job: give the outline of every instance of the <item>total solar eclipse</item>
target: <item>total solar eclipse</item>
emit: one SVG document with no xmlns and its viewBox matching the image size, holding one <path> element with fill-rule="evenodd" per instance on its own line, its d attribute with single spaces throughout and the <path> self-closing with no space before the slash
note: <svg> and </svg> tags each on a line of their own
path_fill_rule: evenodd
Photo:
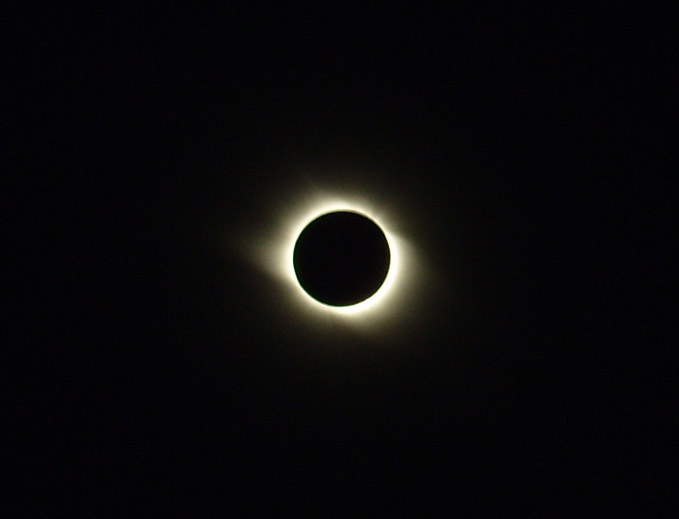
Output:
<svg viewBox="0 0 679 519">
<path fill-rule="evenodd" d="M 377 292 L 384 282 L 389 271 L 391 255 L 387 239 L 383 231 L 374 221 L 359 213 L 347 211 L 339 211 L 324 214 L 310 222 L 302 231 L 296 241 L 293 254 L 293 264 L 296 277 L 303 290 L 314 299 L 329 306 L 343 307 L 357 304 L 368 299 Z"/>
</svg>

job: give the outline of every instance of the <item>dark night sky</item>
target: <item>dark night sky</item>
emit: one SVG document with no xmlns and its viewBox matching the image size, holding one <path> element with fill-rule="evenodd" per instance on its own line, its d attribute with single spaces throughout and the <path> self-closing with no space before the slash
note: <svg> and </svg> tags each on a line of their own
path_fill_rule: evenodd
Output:
<svg viewBox="0 0 679 519">
<path fill-rule="evenodd" d="M 93 7 L 85 11 L 50 9 L 17 17 L 13 30 L 18 50 L 8 62 L 13 89 L 6 101 L 10 131 L 8 191 L 15 202 L 4 286 L 11 298 L 10 355 L 4 371 L 10 429 L 10 492 L 17 497 L 16 516 L 94 515 L 110 509 L 127 518 L 174 511 L 186 516 L 277 516 L 306 509 L 333 518 L 365 513 L 474 516 L 483 511 L 518 511 L 540 517 L 575 517 L 612 511 L 649 510 L 666 494 L 656 481 L 670 433 L 655 434 L 655 419 L 664 416 L 665 358 L 653 352 L 668 314 L 647 311 L 660 285 L 642 273 L 670 271 L 649 267 L 664 209 L 638 171 L 650 176 L 659 169 L 651 158 L 657 130 L 647 114 L 661 117 L 668 98 L 660 79 L 667 32 L 646 28 L 636 12 L 529 10 L 460 5 L 433 9 L 411 6 L 380 11 L 343 6 L 313 9 Z M 342 326 L 309 330 L 308 317 L 295 316 L 275 280 L 238 252 L 238 237 L 256 242 L 260 233 L 270 233 L 309 185 L 346 185 L 400 217 L 402 234 L 416 245 L 428 283 L 402 317 L 368 333 Z"/>
</svg>

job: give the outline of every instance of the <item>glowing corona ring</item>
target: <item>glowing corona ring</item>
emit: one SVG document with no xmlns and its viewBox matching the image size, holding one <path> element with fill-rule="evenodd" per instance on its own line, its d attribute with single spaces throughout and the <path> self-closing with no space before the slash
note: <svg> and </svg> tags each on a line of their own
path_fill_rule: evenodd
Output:
<svg viewBox="0 0 679 519">
<path fill-rule="evenodd" d="M 288 275 L 292 275 L 295 279 L 297 286 L 308 300 L 325 308 L 344 314 L 351 314 L 363 311 L 381 302 L 389 292 L 389 288 L 394 282 L 398 257 L 393 236 L 390 238 L 389 233 L 372 217 L 364 212 L 349 208 L 345 206 L 340 209 L 325 211 L 312 217 L 309 221 L 303 223 L 296 233 L 296 237 L 288 251 L 286 262 L 288 266 Z M 368 298 L 358 303 L 352 305 L 340 306 L 328 305 L 313 298 L 304 290 L 297 279 L 295 272 L 293 257 L 296 240 L 307 225 L 311 222 L 324 215 L 333 213 L 339 211 L 349 211 L 365 217 L 374 222 L 382 231 L 385 235 L 390 253 L 390 262 L 386 277 L 376 292 Z"/>
<path fill-rule="evenodd" d="M 391 305 L 394 294 L 403 277 L 403 241 L 392 232 L 388 217 L 381 211 L 375 210 L 370 203 L 362 203 L 339 197 L 324 197 L 309 204 L 305 207 L 298 207 L 296 213 L 289 218 L 277 250 L 279 272 L 293 289 L 296 300 L 308 308 L 349 318 L 386 313 Z M 389 246 L 391 257 L 388 273 L 382 285 L 371 297 L 357 304 L 348 306 L 333 306 L 317 301 L 304 290 L 297 280 L 293 260 L 295 244 L 300 234 L 309 223 L 322 215 L 337 211 L 349 211 L 358 213 L 372 220 L 380 227 L 386 238 Z"/>
<path fill-rule="evenodd" d="M 343 324 L 370 333 L 383 334 L 408 325 L 421 314 L 420 297 L 428 284 L 419 253 L 415 255 L 413 243 L 399 233 L 411 223 L 411 217 L 406 224 L 402 203 L 391 200 L 381 200 L 353 195 L 337 194 L 312 189 L 295 196 L 291 193 L 282 204 L 278 198 L 278 208 L 254 225 L 251 234 L 241 237 L 241 250 L 249 261 L 278 282 L 261 294 L 261 299 L 289 325 L 308 331 L 316 330 L 322 333 L 342 330 L 334 326 Z M 382 230 L 389 246 L 390 256 L 389 270 L 381 286 L 371 297 L 354 305 L 344 306 L 333 306 L 320 302 L 307 293 L 298 281 L 293 261 L 295 246 L 300 235 L 310 222 L 325 214 L 339 211 L 354 212 L 369 218 Z M 398 212 L 393 212 L 392 207 L 401 207 Z"/>
</svg>

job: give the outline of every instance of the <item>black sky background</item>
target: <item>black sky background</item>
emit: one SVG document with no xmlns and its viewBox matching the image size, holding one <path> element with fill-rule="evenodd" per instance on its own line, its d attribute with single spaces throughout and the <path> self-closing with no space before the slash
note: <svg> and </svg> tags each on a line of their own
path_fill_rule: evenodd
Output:
<svg viewBox="0 0 679 519">
<path fill-rule="evenodd" d="M 667 98 L 658 64 L 669 58 L 663 28 L 649 30 L 641 13 L 470 6 L 427 8 L 402 4 L 386 11 L 344 6 L 311 9 L 230 7 L 45 9 L 15 18 L 9 65 L 12 92 L 6 99 L 10 242 L 3 282 L 10 301 L 9 353 L 4 372 L 8 432 L 10 516 L 61 516 L 65 512 L 90 516 L 103 509 L 131 518 L 166 512 L 204 516 L 275 516 L 307 510 L 330 517 L 364 513 L 472 516 L 489 511 L 560 517 L 654 509 L 667 494 L 659 477 L 670 435 L 664 424 L 667 358 L 654 353 L 669 312 L 650 312 L 659 284 L 649 278 L 670 270 L 654 265 L 664 210 L 649 179 L 661 169 L 653 157 Z M 328 337 L 311 336 L 266 297 L 275 282 L 221 241 L 226 234 L 265 229 L 292 190 L 305 190 L 297 167 L 319 184 L 349 181 L 365 186 L 368 197 L 383 190 L 402 200 L 406 223 L 436 280 L 408 328 L 367 335 L 341 328 Z"/>
</svg>

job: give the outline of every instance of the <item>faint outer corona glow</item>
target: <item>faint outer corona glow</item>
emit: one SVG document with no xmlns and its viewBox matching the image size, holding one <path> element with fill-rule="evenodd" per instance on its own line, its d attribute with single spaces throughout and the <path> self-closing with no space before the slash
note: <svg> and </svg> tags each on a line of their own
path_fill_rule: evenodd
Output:
<svg viewBox="0 0 679 519">
<path fill-rule="evenodd" d="M 384 331 L 384 325 L 404 324 L 417 314 L 421 305 L 416 304 L 417 294 L 422 288 L 423 268 L 410 242 L 398 234 L 400 220 L 384 205 L 379 205 L 367 199 L 314 192 L 282 204 L 278 214 L 274 211 L 269 222 L 260 224 L 258 232 L 241 240 L 242 248 L 250 261 L 279 282 L 266 296 L 295 326 L 321 327 L 335 322 L 343 322 L 350 326 Z M 366 300 L 351 306 L 330 306 L 315 300 L 301 286 L 296 276 L 293 261 L 294 247 L 301 232 L 310 222 L 322 215 L 336 211 L 352 211 L 370 218 L 381 228 L 387 239 L 391 256 L 389 270 L 383 283 L 376 293 Z"/>
</svg>

